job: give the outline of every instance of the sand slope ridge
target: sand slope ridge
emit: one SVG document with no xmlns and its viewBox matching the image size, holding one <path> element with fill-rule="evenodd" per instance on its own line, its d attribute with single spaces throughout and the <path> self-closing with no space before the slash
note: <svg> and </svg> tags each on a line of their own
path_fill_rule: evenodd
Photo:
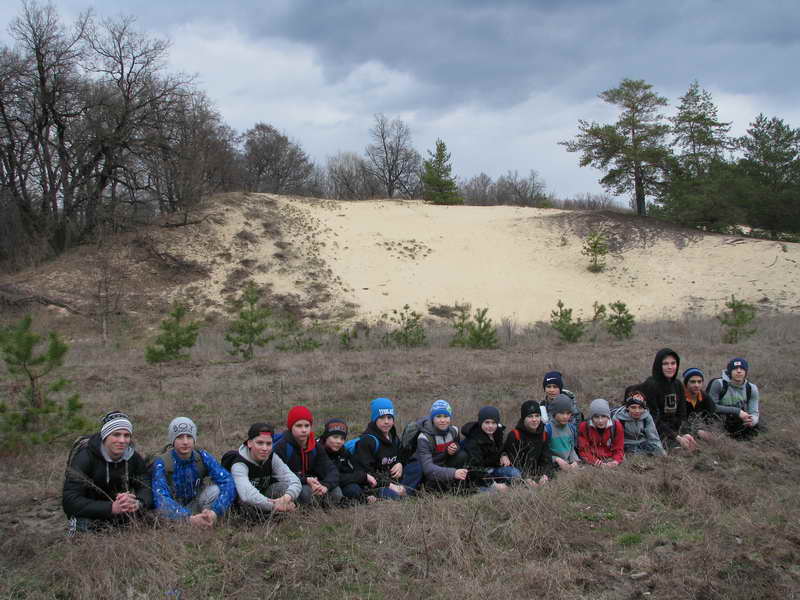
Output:
<svg viewBox="0 0 800 600">
<path fill-rule="evenodd" d="M 800 245 L 704 233 L 630 215 L 515 207 L 432 206 L 419 201 L 381 200 L 345 202 L 254 194 L 230 193 L 211 198 L 193 226 L 165 227 L 163 223 L 121 237 L 112 254 L 107 247 L 101 254 L 83 247 L 35 270 L 15 275 L 10 284 L 63 299 L 78 308 L 91 313 L 98 258 L 110 259 L 123 280 L 128 310 L 160 314 L 168 302 L 179 297 L 201 310 L 222 312 L 228 299 L 237 296 L 248 279 L 267 289 L 270 302 L 282 305 L 299 316 L 323 320 L 375 319 L 406 304 L 425 315 L 432 306 L 470 303 L 474 308 L 487 307 L 495 320 L 508 316 L 523 324 L 548 319 L 559 298 L 585 318 L 591 317 L 593 304 L 622 300 L 638 318 L 648 320 L 681 315 L 689 311 L 715 315 L 732 294 L 768 309 L 792 311 L 800 310 Z M 591 230 L 608 234 L 612 250 L 603 273 L 588 272 L 588 258 L 581 254 L 583 240 Z"/>
</svg>

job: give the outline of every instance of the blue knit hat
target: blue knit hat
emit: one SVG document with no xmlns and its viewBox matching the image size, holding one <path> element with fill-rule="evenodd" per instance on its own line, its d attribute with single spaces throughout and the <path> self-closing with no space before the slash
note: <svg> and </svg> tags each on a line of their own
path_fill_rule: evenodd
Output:
<svg viewBox="0 0 800 600">
<path fill-rule="evenodd" d="M 738 367 L 743 368 L 747 373 L 749 370 L 749 366 L 747 361 L 743 358 L 738 357 L 730 360 L 727 365 L 725 373 L 730 377 L 733 369 Z"/>
<path fill-rule="evenodd" d="M 543 389 L 549 384 L 553 384 L 558 385 L 559 391 L 563 391 L 563 377 L 561 373 L 557 371 L 550 371 L 545 374 L 543 380 Z"/>
<path fill-rule="evenodd" d="M 683 380 L 685 385 L 689 378 L 693 376 L 699 376 L 703 379 L 705 379 L 704 374 L 699 368 L 692 367 L 687 369 L 683 372 Z"/>
<path fill-rule="evenodd" d="M 380 417 L 387 415 L 395 417 L 395 410 L 392 401 L 388 398 L 382 397 L 380 398 L 375 398 L 370 405 L 370 411 L 371 413 L 370 420 L 374 422 Z"/>
<path fill-rule="evenodd" d="M 446 401 L 441 399 L 437 399 L 432 405 L 430 413 L 430 418 L 432 419 L 439 415 L 443 414 L 452 417 L 452 410 L 451 405 Z"/>
</svg>

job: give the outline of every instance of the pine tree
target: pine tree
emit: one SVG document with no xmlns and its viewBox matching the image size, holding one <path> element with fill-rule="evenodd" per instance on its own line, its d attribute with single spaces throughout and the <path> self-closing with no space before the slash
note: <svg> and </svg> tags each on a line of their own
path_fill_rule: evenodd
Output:
<svg viewBox="0 0 800 600">
<path fill-rule="evenodd" d="M 428 151 L 429 158 L 423 162 L 424 172 L 422 179 L 424 189 L 423 197 L 426 201 L 443 205 L 463 204 L 463 199 L 458 196 L 458 187 L 452 173 L 451 156 L 444 141 L 437 139 L 435 153 Z"/>
<path fill-rule="evenodd" d="M 271 312 L 268 307 L 258 306 L 261 298 L 261 292 L 252 282 L 244 290 L 238 304 L 239 311 L 238 318 L 230 324 L 225 339 L 233 346 L 232 355 L 241 355 L 244 360 L 251 360 L 254 356 L 255 347 L 262 347 L 274 339 L 276 335 L 271 335 L 267 332 L 271 319 Z"/>
<path fill-rule="evenodd" d="M 47 337 L 47 344 L 44 351 L 37 353 L 37 347 L 44 341 L 44 337 L 31 331 L 32 318 L 28 315 L 16 325 L 0 331 L 0 353 L 10 376 L 19 380 L 22 385 L 12 387 L 17 390 L 18 401 L 7 404 L 6 400 L 0 401 L 0 445 L 9 448 L 29 443 L 42 443 L 52 441 L 86 429 L 87 423 L 80 413 L 82 407 L 78 393 L 67 393 L 69 382 L 61 377 L 53 380 L 50 376 L 63 365 L 69 347 L 52 331 Z M 8 401 L 15 395 L 9 394 Z"/>
<path fill-rule="evenodd" d="M 156 339 L 154 345 L 145 347 L 145 359 L 150 363 L 156 363 L 189 358 L 189 354 L 180 351 L 185 348 L 192 348 L 196 342 L 199 331 L 200 323 L 195 321 L 184 324 L 182 322 L 188 311 L 184 305 L 176 303 L 169 315 L 159 326 L 162 332 Z"/>
<path fill-rule="evenodd" d="M 665 144 L 665 138 L 669 128 L 658 109 L 667 105 L 667 99 L 650 90 L 653 86 L 642 80 L 623 79 L 619 86 L 598 94 L 601 99 L 622 109 L 617 123 L 607 125 L 579 120 L 579 133 L 575 139 L 559 142 L 570 152 L 581 152 L 580 166 L 592 166 L 606 172 L 600 183 L 615 195 L 633 191 L 636 212 L 642 216 L 646 215 L 646 197 L 658 195 L 669 152 Z"/>
<path fill-rule="evenodd" d="M 699 83 L 695 80 L 690 86 L 686 94 L 680 98 L 681 102 L 676 116 L 671 117 L 673 140 L 671 145 L 681 150 L 678 160 L 684 176 L 693 177 L 705 175 L 711 162 L 722 158 L 724 151 L 732 148 L 733 142 L 728 136 L 731 126 L 731 122 L 721 122 L 718 118 L 718 110 L 709 92 L 700 88 Z"/>
</svg>

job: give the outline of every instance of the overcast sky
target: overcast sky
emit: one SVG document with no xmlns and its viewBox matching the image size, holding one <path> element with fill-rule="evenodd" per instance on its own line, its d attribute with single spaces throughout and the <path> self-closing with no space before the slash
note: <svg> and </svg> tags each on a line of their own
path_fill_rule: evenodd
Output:
<svg viewBox="0 0 800 600">
<path fill-rule="evenodd" d="M 599 92 L 616 86 L 623 78 L 643 79 L 670 100 L 669 113 L 694 79 L 713 94 L 723 119 L 733 122 L 734 132 L 741 135 L 758 112 L 780 117 L 799 128 L 800 1 L 680 0 L 489 1 L 407 0 L 403 1 L 269 0 L 213 1 L 139 0 L 135 3 L 112 0 L 94 4 L 79 0 L 62 0 L 54 3 L 67 22 L 91 6 L 99 16 L 135 15 L 140 29 L 171 40 L 170 68 L 194 74 L 228 124 L 241 132 L 259 121 L 268 122 L 297 140 L 319 164 L 340 150 L 363 153 L 375 112 L 403 119 L 410 126 L 415 147 L 424 155 L 439 136 L 449 145 L 456 175 L 467 178 L 482 171 L 494 178 L 510 169 L 525 174 L 534 168 L 557 195 L 564 197 L 601 190 L 596 169 L 578 167 L 577 155 L 568 153 L 556 142 L 575 136 L 578 119 L 612 122 L 616 111 L 596 97 Z M 0 23 L 9 24 L 21 6 L 9 1 L 0 6 Z M 4 28 L 3 43 L 11 43 Z"/>
</svg>

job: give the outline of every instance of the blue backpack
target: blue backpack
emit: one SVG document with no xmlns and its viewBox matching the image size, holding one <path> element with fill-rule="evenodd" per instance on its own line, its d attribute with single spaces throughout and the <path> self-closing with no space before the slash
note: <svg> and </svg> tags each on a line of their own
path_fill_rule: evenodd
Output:
<svg viewBox="0 0 800 600">
<path fill-rule="evenodd" d="M 344 447 L 348 453 L 352 456 L 354 456 L 357 449 L 357 445 L 361 438 L 362 437 L 357 437 L 352 439 L 345 442 Z M 375 440 L 375 448 L 373 452 L 377 457 L 380 446 L 380 442 L 376 436 L 372 434 L 367 433 L 363 435 L 369 436 Z"/>
<path fill-rule="evenodd" d="M 294 445 L 288 442 L 285 447 L 286 451 L 287 460 L 290 460 L 292 458 L 294 451 Z M 279 432 L 273 436 L 273 447 L 278 441 L 284 437 L 285 432 Z M 309 454 L 309 459 L 313 460 L 316 455 L 317 450 L 316 446 Z"/>
</svg>

